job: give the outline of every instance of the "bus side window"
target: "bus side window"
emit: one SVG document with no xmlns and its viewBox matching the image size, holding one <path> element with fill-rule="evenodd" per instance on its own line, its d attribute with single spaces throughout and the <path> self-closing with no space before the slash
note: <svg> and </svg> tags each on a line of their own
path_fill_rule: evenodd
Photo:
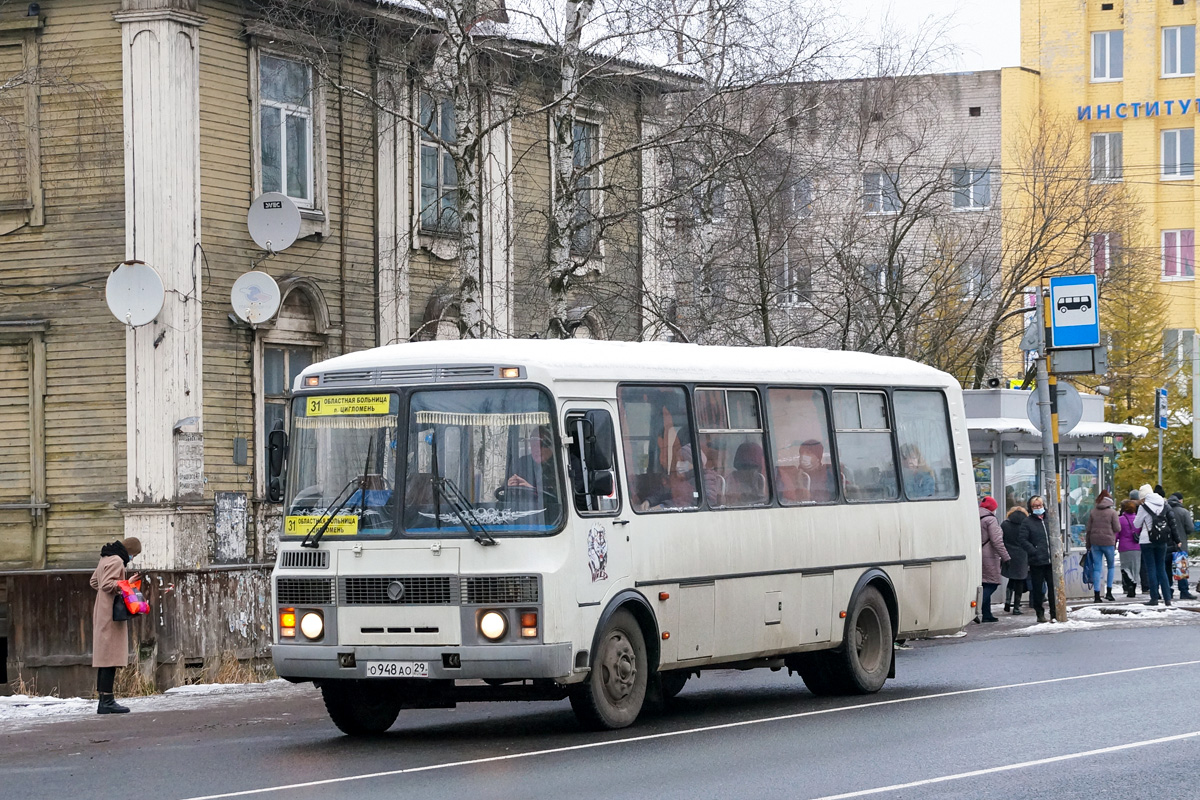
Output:
<svg viewBox="0 0 1200 800">
<path fill-rule="evenodd" d="M 694 393 L 697 425 L 699 436 L 702 478 L 709 508 L 731 508 L 764 505 L 770 501 L 770 496 L 764 456 L 764 436 L 757 392 L 752 389 L 697 388 Z"/>
<path fill-rule="evenodd" d="M 886 406 L 886 396 L 883 392 L 869 391 L 835 391 L 833 403 L 839 462 L 846 499 L 850 501 L 873 501 L 894 500 L 899 498 L 899 489 Z"/>
<path fill-rule="evenodd" d="M 695 444 L 688 423 L 686 391 L 682 387 L 624 386 L 618 389 L 619 411 L 629 484 L 630 501 L 635 511 L 644 512 L 670 511 L 697 508 L 699 501 L 699 490 L 694 462 Z"/>
<path fill-rule="evenodd" d="M 949 420 L 945 397 L 941 392 L 932 391 L 897 390 L 893 394 L 897 438 L 901 457 L 901 471 L 905 492 L 909 499 L 948 499 L 958 495 L 957 472 L 949 435 Z"/>
<path fill-rule="evenodd" d="M 776 483 L 781 504 L 786 505 L 835 502 L 839 496 L 832 458 L 831 438 L 825 393 L 821 389 L 777 388 L 768 390 L 770 428 L 773 442 Z"/>
<path fill-rule="evenodd" d="M 581 439 L 581 424 L 584 419 L 584 412 L 573 410 L 566 414 L 565 434 L 572 438 L 569 453 L 568 467 L 575 507 L 581 515 L 614 514 L 620 510 L 620 504 L 615 457 L 616 447 L 610 415 L 604 410 L 592 410 L 588 412 L 594 419 L 600 416 L 607 424 L 594 425 L 593 432 L 600 450 L 613 455 L 613 463 L 606 468 L 597 471 L 596 465 L 590 464 L 584 470 L 585 453 Z M 597 474 L 611 481 L 611 492 L 606 495 L 598 496 L 592 483 Z"/>
</svg>

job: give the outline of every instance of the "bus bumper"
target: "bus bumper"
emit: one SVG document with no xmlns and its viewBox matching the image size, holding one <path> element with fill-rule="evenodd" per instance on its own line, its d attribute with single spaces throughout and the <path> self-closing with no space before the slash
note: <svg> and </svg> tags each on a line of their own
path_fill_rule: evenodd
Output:
<svg viewBox="0 0 1200 800">
<path fill-rule="evenodd" d="M 367 679 L 366 662 L 421 662 L 428 664 L 429 679 L 514 679 L 565 678 L 571 674 L 572 647 L 570 643 L 553 644 L 445 647 L 427 646 L 334 646 L 303 644 L 277 644 L 272 646 L 272 656 L 277 675 L 288 680 Z M 456 660 L 448 656 L 457 656 L 458 667 L 446 666 Z M 354 666 L 341 666 L 350 662 Z"/>
</svg>

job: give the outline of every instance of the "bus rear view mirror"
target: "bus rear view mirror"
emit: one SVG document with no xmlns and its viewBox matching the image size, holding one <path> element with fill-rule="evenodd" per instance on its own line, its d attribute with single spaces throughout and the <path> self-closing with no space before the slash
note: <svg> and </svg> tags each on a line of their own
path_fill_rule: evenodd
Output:
<svg viewBox="0 0 1200 800">
<path fill-rule="evenodd" d="M 610 415 L 604 410 L 590 410 L 584 414 L 584 455 L 589 469 L 598 472 L 612 469 L 614 462 L 614 436 Z M 611 487 L 609 492 L 603 492 L 604 496 L 611 493 Z"/>
<path fill-rule="evenodd" d="M 267 457 L 268 477 L 267 485 L 268 501 L 273 502 L 281 502 L 283 498 L 283 486 L 282 475 L 288 447 L 287 433 L 282 430 L 273 430 L 268 434 L 267 445 Z"/>
<path fill-rule="evenodd" d="M 613 473 L 609 470 L 602 471 L 591 471 L 589 475 L 589 491 L 592 496 L 597 497 L 610 497 L 613 493 Z"/>
</svg>

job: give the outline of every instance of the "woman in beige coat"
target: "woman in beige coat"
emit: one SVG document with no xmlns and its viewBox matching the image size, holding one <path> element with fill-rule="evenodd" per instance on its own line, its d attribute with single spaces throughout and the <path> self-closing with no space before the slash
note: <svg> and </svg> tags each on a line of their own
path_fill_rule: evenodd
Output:
<svg viewBox="0 0 1200 800">
<path fill-rule="evenodd" d="M 90 580 L 90 586 L 98 592 L 93 611 L 93 632 L 92 665 L 98 669 L 97 686 L 99 697 L 98 714 L 126 713 L 130 710 L 114 701 L 114 687 L 116 668 L 128 665 L 128 635 L 127 622 L 113 620 L 114 601 L 119 592 L 118 582 L 126 579 L 125 569 L 129 562 L 142 552 L 138 538 L 127 538 L 102 546 L 100 560 Z M 139 579 L 136 573 L 128 577 L 131 581 Z"/>
</svg>

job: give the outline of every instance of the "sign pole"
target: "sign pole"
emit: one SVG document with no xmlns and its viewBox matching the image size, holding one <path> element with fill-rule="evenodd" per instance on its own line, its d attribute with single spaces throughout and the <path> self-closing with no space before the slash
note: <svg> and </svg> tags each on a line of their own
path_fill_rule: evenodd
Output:
<svg viewBox="0 0 1200 800">
<path fill-rule="evenodd" d="M 1039 290 L 1042 302 L 1043 322 L 1041 346 L 1038 351 L 1037 365 L 1037 386 L 1042 446 L 1042 470 L 1047 531 L 1051 556 L 1052 582 L 1051 590 L 1055 599 L 1056 619 L 1064 623 L 1067 618 L 1063 553 L 1064 549 L 1059 520 L 1059 512 L 1061 508 L 1058 474 L 1057 388 L 1050 370 L 1049 349 L 1051 341 L 1052 308 L 1050 295 L 1042 284 Z"/>
</svg>

